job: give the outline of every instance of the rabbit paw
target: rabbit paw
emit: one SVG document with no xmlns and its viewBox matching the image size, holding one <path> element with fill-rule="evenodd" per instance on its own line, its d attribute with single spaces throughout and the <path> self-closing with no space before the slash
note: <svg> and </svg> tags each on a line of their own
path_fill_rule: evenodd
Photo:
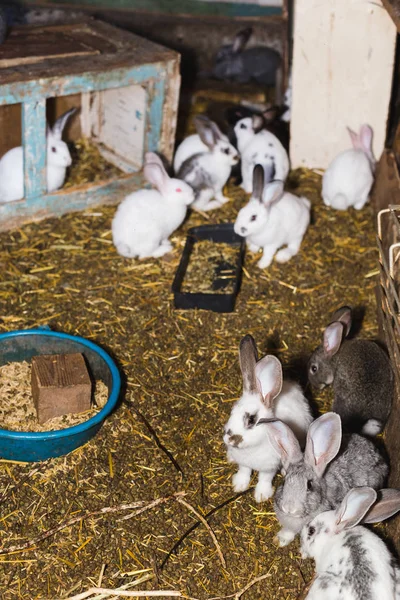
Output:
<svg viewBox="0 0 400 600">
<path fill-rule="evenodd" d="M 218 195 L 216 198 L 219 204 L 219 205 L 223 206 L 222 205 L 230 201 L 230 198 L 223 195 Z"/>
<path fill-rule="evenodd" d="M 260 247 L 255 244 L 247 243 L 248 250 L 255 253 L 258 252 L 259 248 Z"/>
<path fill-rule="evenodd" d="M 288 261 L 293 255 L 292 251 L 288 248 L 283 248 L 276 253 L 275 257 L 276 261 L 280 263 L 284 263 Z"/>
<path fill-rule="evenodd" d="M 278 533 L 276 537 L 276 540 L 278 544 L 282 547 L 286 546 L 293 541 L 296 535 L 295 533 L 289 530 L 285 529 L 281 529 Z"/>
<path fill-rule="evenodd" d="M 272 261 L 272 258 L 263 256 L 257 263 L 257 266 L 261 269 L 263 269 L 269 267 Z"/>
<path fill-rule="evenodd" d="M 355 204 L 354 203 L 354 208 L 357 210 L 361 210 L 364 206 L 366 202 L 367 201 L 363 200 L 359 202 Z"/>
<path fill-rule="evenodd" d="M 250 482 L 250 477 L 248 473 L 244 473 L 239 470 L 236 474 L 233 475 L 232 480 L 234 491 L 237 492 L 245 491 L 248 487 Z"/>
<path fill-rule="evenodd" d="M 163 241 L 161 245 L 150 255 L 153 257 L 159 257 L 164 256 L 164 255 L 172 250 L 172 244 L 168 241 Z"/>
<path fill-rule="evenodd" d="M 240 187 L 247 193 L 251 193 L 252 191 L 252 187 L 251 183 L 245 183 L 243 181 Z"/>
<path fill-rule="evenodd" d="M 258 482 L 256 486 L 254 495 L 256 502 L 260 503 L 261 502 L 267 500 L 271 497 L 273 492 L 273 488 L 270 482 L 266 482 L 262 481 L 264 482 Z"/>
</svg>

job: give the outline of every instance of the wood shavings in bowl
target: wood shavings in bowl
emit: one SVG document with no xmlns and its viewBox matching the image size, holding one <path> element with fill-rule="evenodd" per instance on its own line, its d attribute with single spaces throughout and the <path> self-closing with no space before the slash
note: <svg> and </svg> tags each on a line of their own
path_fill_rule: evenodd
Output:
<svg viewBox="0 0 400 600">
<path fill-rule="evenodd" d="M 236 267 L 238 255 L 240 248 L 239 244 L 231 244 L 206 240 L 200 240 L 194 244 L 182 285 L 182 292 L 196 293 L 227 294 L 233 292 L 236 279 Z"/>
<path fill-rule="evenodd" d="M 108 400 L 108 387 L 101 381 L 95 382 L 94 400 L 97 406 L 82 413 L 64 415 L 50 419 L 42 425 L 38 423 L 36 411 L 31 392 L 31 366 L 27 361 L 13 362 L 0 367 L 0 428 L 14 431 L 35 432 L 51 431 L 68 428 L 83 422 L 96 415 Z"/>
</svg>

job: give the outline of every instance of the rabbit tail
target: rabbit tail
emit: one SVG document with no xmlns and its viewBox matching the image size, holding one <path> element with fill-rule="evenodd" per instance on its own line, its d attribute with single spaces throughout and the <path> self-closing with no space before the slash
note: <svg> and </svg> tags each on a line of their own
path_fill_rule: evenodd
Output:
<svg viewBox="0 0 400 600">
<path fill-rule="evenodd" d="M 364 435 L 373 437 L 379 434 L 382 430 L 382 423 L 380 420 L 376 419 L 369 419 L 364 425 L 362 428 L 361 433 Z"/>
</svg>

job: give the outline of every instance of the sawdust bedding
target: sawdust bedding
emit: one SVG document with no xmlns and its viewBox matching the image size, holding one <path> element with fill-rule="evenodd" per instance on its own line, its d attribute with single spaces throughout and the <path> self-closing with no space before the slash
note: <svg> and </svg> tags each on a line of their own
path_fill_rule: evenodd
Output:
<svg viewBox="0 0 400 600">
<path fill-rule="evenodd" d="M 90 338 L 112 352 L 118 362 L 125 381 L 124 399 L 93 440 L 69 455 L 32 466 L 0 461 L 0 589 L 4 600 L 70 598 L 97 584 L 109 589 L 175 590 L 192 599 L 237 598 L 242 590 L 244 599 L 295 600 L 313 574 L 313 562 L 300 559 L 298 542 L 277 550 L 273 540 L 279 528 L 270 501 L 257 505 L 251 492 L 235 495 L 230 482 L 235 466 L 227 463 L 221 432 L 241 388 L 237 345 L 245 333 L 254 335 L 261 354 L 274 353 L 282 360 L 286 371 L 304 384 L 304 363 L 319 341 L 330 314 L 343 303 L 366 308 L 361 336 L 372 338 L 377 334 L 374 291 L 377 272 L 377 253 L 371 207 L 359 211 L 336 212 L 324 206 L 320 198 L 321 175 L 310 171 L 292 172 L 288 184 L 294 192 L 309 197 L 312 203 L 313 219 L 298 255 L 283 265 L 275 263 L 261 272 L 256 265 L 258 256 L 247 251 L 243 282 L 234 313 L 173 310 L 171 286 L 189 226 L 232 221 L 247 198 L 241 189 L 228 185 L 229 203 L 205 216 L 192 212 L 182 228 L 172 236 L 173 252 L 164 259 L 137 261 L 120 258 L 112 245 L 110 227 L 115 207 L 101 207 L 32 224 L 0 235 L 0 263 L 3 275 L 0 285 L 0 331 L 22 329 L 46 323 L 57 330 Z M 331 403 L 331 391 L 313 397 L 306 388 L 315 408 L 326 409 Z M 203 522 L 205 518 L 213 530 L 218 547 Z M 184 491 L 185 497 L 172 495 Z"/>
<path fill-rule="evenodd" d="M 107 401 L 108 395 L 107 386 L 101 381 L 96 381 L 94 393 L 94 406 L 88 411 L 78 414 L 68 414 L 50 419 L 43 424 L 38 424 L 36 411 L 31 391 L 31 364 L 25 361 L 5 364 L 0 369 L 0 429 L 15 431 L 36 432 L 52 431 L 74 426 L 87 420 L 97 414 Z"/>
</svg>

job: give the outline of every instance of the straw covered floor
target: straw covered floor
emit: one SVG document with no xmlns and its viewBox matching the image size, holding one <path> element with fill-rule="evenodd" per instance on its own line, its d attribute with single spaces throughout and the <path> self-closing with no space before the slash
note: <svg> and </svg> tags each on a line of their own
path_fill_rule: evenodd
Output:
<svg viewBox="0 0 400 600">
<path fill-rule="evenodd" d="M 170 590 L 194 598 L 296 599 L 313 575 L 313 562 L 300 559 L 298 541 L 281 550 L 272 541 L 279 528 L 270 501 L 257 505 L 253 497 L 254 484 L 246 494 L 234 495 L 230 479 L 236 468 L 227 462 L 221 433 L 232 405 L 242 391 L 237 347 L 243 335 L 252 333 L 262 354 L 275 353 L 287 369 L 304 383 L 304 363 L 318 342 L 332 312 L 343 304 L 366 307 L 361 336 L 374 337 L 377 333 L 374 290 L 378 260 L 370 206 L 361 211 L 336 212 L 324 206 L 320 197 L 321 175 L 299 170 L 290 176 L 290 188 L 312 200 L 313 219 L 299 254 L 285 265 L 275 263 L 263 272 L 256 265 L 258 257 L 247 252 L 242 286 L 234 313 L 224 314 L 202 311 L 178 311 L 173 308 L 171 285 L 189 227 L 200 224 L 233 221 L 247 196 L 231 184 L 226 191 L 233 200 L 221 209 L 204 215 L 192 212 L 183 227 L 172 236 L 174 252 L 162 259 L 130 260 L 119 257 L 112 245 L 110 227 L 115 207 L 103 207 L 34 224 L 0 235 L 0 331 L 6 331 L 48 324 L 54 329 L 87 337 L 109 350 L 118 362 L 125 381 L 122 402 L 94 439 L 68 456 L 38 464 L 17 464 L 0 460 L 0 587 L 3 600 L 84 597 L 82 593 L 93 587 L 141 591 Z M 315 399 L 323 409 L 330 405 L 329 392 Z M 91 596 L 97 598 L 112 597 L 105 593 Z"/>
</svg>

